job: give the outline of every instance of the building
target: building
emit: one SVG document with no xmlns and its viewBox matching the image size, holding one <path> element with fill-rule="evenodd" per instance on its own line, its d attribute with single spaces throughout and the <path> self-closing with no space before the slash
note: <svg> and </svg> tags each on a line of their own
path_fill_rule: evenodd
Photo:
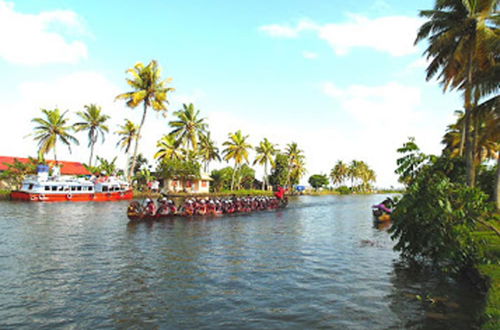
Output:
<svg viewBox="0 0 500 330">
<path fill-rule="evenodd" d="M 178 178 L 174 178 L 166 181 L 165 184 L 164 190 L 169 193 L 175 193 L 182 192 L 187 193 L 198 194 L 209 193 L 210 189 L 210 181 L 214 181 L 207 173 L 202 173 L 198 179 L 194 177 L 183 180 Z"/>
</svg>

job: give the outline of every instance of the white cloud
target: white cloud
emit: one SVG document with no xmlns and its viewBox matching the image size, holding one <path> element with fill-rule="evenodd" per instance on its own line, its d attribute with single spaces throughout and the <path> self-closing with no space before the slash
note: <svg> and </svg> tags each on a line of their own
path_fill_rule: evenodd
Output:
<svg viewBox="0 0 500 330">
<path fill-rule="evenodd" d="M 329 81 L 323 85 L 323 92 L 337 102 L 341 112 L 347 113 L 352 119 L 350 129 L 355 129 L 355 135 L 350 139 L 343 139 L 350 156 L 344 160 L 357 159 L 366 161 L 376 172 L 378 185 L 386 187 L 396 184 L 397 179 L 395 174 L 396 160 L 399 156 L 396 151 L 409 136 L 416 137 L 417 142 L 424 152 L 438 153 L 441 147 L 439 144 L 446 121 L 437 118 L 432 122 L 426 118 L 421 108 L 422 98 L 422 92 L 420 88 L 393 82 L 378 86 L 352 85 L 342 89 Z"/>
<path fill-rule="evenodd" d="M 12 63 L 30 65 L 38 65 L 48 63 L 76 63 L 87 57 L 87 47 L 83 42 L 76 40 L 71 41 L 67 38 L 69 34 L 80 34 L 84 33 L 84 28 L 78 15 L 74 11 L 61 10 L 42 12 L 36 15 L 19 13 L 14 10 L 14 3 L 4 1 L 0 1 L 0 43 L 0 58 Z"/>
<path fill-rule="evenodd" d="M 302 54 L 304 58 L 313 60 L 318 58 L 319 55 L 316 53 L 308 51 L 303 51 Z"/>
<path fill-rule="evenodd" d="M 367 18 L 361 15 L 348 14 L 349 21 L 342 23 L 332 23 L 320 25 L 310 21 L 304 20 L 298 23 L 296 27 L 287 26 L 276 24 L 261 27 L 260 29 L 276 37 L 297 37 L 301 31 L 310 30 L 315 31 L 318 37 L 328 43 L 333 49 L 337 55 L 347 55 L 353 48 L 362 47 L 371 48 L 381 52 L 385 52 L 395 56 L 401 56 L 414 53 L 418 50 L 413 44 L 417 31 L 422 22 L 419 18 L 403 16 L 389 16 L 372 19 Z"/>
</svg>

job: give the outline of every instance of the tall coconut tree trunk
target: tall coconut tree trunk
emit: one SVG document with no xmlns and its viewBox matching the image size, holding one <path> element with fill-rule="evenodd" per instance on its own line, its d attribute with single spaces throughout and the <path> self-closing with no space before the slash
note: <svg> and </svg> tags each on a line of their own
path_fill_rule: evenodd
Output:
<svg viewBox="0 0 500 330">
<path fill-rule="evenodd" d="M 497 210 L 500 211 L 500 151 L 498 151 L 497 154 L 497 165 L 496 178 L 496 182 L 494 194 Z"/>
<path fill-rule="evenodd" d="M 467 79 L 465 89 L 465 150 L 466 172 L 466 182 L 469 187 L 473 187 L 475 184 L 475 176 L 473 147 L 473 143 L 471 133 L 472 110 L 472 102 L 471 98 L 472 90 L 472 77 L 473 69 L 472 65 L 473 59 L 473 45 L 475 45 L 475 42 L 471 41 L 468 59 L 467 68 Z"/>
<path fill-rule="evenodd" d="M 96 140 L 96 135 L 95 137 L 93 133 L 91 136 L 90 156 L 89 161 L 89 167 L 92 166 L 93 155 L 94 153 L 94 148 Z"/>
<path fill-rule="evenodd" d="M 267 160 L 264 164 L 264 175 L 263 186 L 263 190 L 267 190 L 269 185 L 268 181 L 267 166 Z"/>
<path fill-rule="evenodd" d="M 138 130 L 133 156 L 131 167 L 129 170 L 128 180 L 130 183 L 132 177 L 136 162 L 136 160 L 138 149 L 139 141 L 141 136 L 141 132 L 143 125 L 145 121 L 147 110 L 147 104 L 144 100 L 144 109 L 142 119 L 139 127 Z"/>
<path fill-rule="evenodd" d="M 233 190 L 234 186 L 235 176 L 237 168 L 238 163 L 235 160 L 235 165 L 233 169 L 231 184 L 231 191 Z"/>
</svg>

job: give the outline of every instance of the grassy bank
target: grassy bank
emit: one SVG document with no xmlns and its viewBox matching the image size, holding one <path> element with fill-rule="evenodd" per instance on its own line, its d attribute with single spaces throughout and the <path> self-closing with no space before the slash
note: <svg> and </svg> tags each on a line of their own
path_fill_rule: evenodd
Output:
<svg viewBox="0 0 500 330">
<path fill-rule="evenodd" d="M 475 237 L 481 239 L 485 244 L 485 256 L 491 261 L 487 264 L 482 264 L 477 267 L 481 275 L 486 276 L 489 286 L 487 297 L 487 305 L 485 311 L 486 322 L 483 326 L 483 329 L 500 329 L 500 237 L 492 231 L 485 228 L 483 228 L 475 233 Z M 498 228 L 500 227 L 500 221 L 496 221 L 494 225 Z"/>
<path fill-rule="evenodd" d="M 6 190 L 0 189 L 0 200 L 10 200 L 10 195 L 11 191 L 10 190 Z"/>
</svg>

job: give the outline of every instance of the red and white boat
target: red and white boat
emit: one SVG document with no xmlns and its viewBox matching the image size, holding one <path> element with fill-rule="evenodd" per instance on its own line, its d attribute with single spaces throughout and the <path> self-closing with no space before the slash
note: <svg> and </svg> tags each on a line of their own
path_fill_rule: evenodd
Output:
<svg viewBox="0 0 500 330">
<path fill-rule="evenodd" d="M 91 180 L 84 178 L 77 178 L 73 176 L 60 176 L 57 171 L 53 176 L 48 176 L 48 167 L 39 167 L 37 176 L 29 176 L 23 181 L 22 188 L 11 193 L 11 199 L 38 202 L 97 201 L 108 201 L 129 200 L 133 198 L 133 192 L 127 182 L 118 179 L 114 177 L 101 177 L 95 180 Z"/>
</svg>

